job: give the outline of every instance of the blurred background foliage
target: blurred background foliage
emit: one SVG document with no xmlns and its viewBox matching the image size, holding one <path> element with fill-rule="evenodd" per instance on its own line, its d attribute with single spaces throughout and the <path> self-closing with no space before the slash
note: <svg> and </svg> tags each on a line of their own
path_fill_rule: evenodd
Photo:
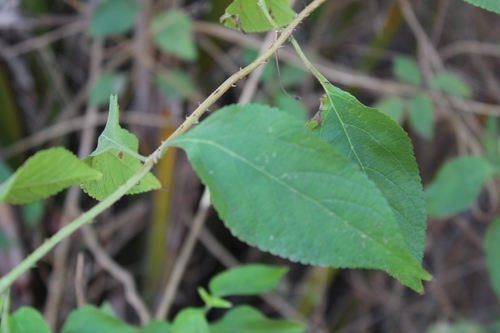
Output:
<svg viewBox="0 0 500 333">
<path fill-rule="evenodd" d="M 500 273 L 498 220 L 493 224 L 500 210 L 500 193 L 497 179 L 500 157 L 499 134 L 500 96 L 500 16 L 458 0 L 329 0 L 297 29 L 294 34 L 318 69 L 333 83 L 355 95 L 361 101 L 386 113 L 403 126 L 412 138 L 427 198 L 429 214 L 424 266 L 435 278 L 425 286 L 425 295 L 415 294 L 382 272 L 311 267 L 289 262 L 245 245 L 230 235 L 213 210 L 208 214 L 199 242 L 185 266 L 186 270 L 176 294 L 172 315 L 184 307 L 202 304 L 196 289 L 226 267 L 253 261 L 290 266 L 291 270 L 277 292 L 261 297 L 240 297 L 231 301 L 250 303 L 270 316 L 303 320 L 312 332 L 498 332 L 499 305 Z M 102 0 L 5 0 L 0 3 L 0 182 L 6 179 L 24 160 L 40 149 L 62 144 L 84 158 L 94 149 L 96 138 L 105 124 L 109 94 L 119 94 L 122 125 L 139 136 L 141 153 L 146 156 L 181 123 L 184 118 L 227 77 L 254 59 L 259 51 L 275 39 L 275 31 L 267 34 L 246 34 L 223 27 L 218 21 L 231 0 Z M 137 324 L 140 316 L 129 306 L 126 289 L 114 269 L 98 263 L 97 257 L 106 255 L 132 275 L 148 307 L 156 308 L 188 231 L 203 189 L 182 152 L 171 149 L 154 170 L 165 189 L 144 195 L 125 198 L 97 219 L 87 238 L 78 232 L 15 284 L 11 292 L 13 309 L 28 304 L 40 309 L 52 327 L 58 327 L 76 305 L 109 303 L 118 317 Z M 76 187 L 56 197 L 25 206 L 0 205 L 0 276 L 6 273 L 37 246 L 75 216 L 96 203 Z M 322 91 L 288 45 L 277 53 L 279 68 L 274 60 L 261 67 L 264 72 L 241 81 L 218 102 L 218 107 L 240 101 L 257 101 L 279 107 L 305 122 L 317 112 Z M 298 12 L 305 4 L 296 0 L 294 7 Z"/>
</svg>

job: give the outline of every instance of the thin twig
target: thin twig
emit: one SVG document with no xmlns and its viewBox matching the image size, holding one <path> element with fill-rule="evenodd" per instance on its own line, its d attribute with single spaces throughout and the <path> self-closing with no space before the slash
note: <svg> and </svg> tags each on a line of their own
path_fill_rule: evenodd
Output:
<svg viewBox="0 0 500 333">
<path fill-rule="evenodd" d="M 85 243 L 94 256 L 96 260 L 101 266 L 106 271 L 123 285 L 125 293 L 125 298 L 134 309 L 140 318 L 141 325 L 145 325 L 150 321 L 151 316 L 142 299 L 139 295 L 136 288 L 134 280 L 131 274 L 115 262 L 101 246 L 98 241 L 94 231 L 90 225 L 87 225 L 82 228 L 82 232 L 84 237 Z"/>
<path fill-rule="evenodd" d="M 75 277 L 75 291 L 77 303 L 77 305 L 79 308 L 84 306 L 86 304 L 85 289 L 84 276 L 83 278 L 84 272 L 84 253 L 80 252 L 77 257 L 77 261 Z"/>
<path fill-rule="evenodd" d="M 162 320 L 167 316 L 174 299 L 174 297 L 186 268 L 199 235 L 201 231 L 208 213 L 210 205 L 210 197 L 208 189 L 205 189 L 199 205 L 199 208 L 194 218 L 189 234 L 182 247 L 178 258 L 176 262 L 161 298 L 158 308 L 155 315 L 155 320 Z"/>
<path fill-rule="evenodd" d="M 257 90 L 258 84 L 263 73 L 266 64 L 264 63 L 258 68 L 250 74 L 248 79 L 247 79 L 239 98 L 238 101 L 239 104 L 244 104 L 249 102 L 252 98 Z M 261 45 L 261 48 L 258 54 L 262 54 L 269 46 L 272 42 L 274 38 L 275 34 L 274 32 L 268 32 L 264 40 Z"/>
<path fill-rule="evenodd" d="M 64 38 L 66 38 L 78 33 L 82 32 L 86 26 L 87 22 L 83 21 L 78 21 L 58 28 L 38 37 L 28 39 L 7 48 L 3 50 L 8 58 L 6 59 L 14 58 L 31 51 L 43 48 L 52 43 Z"/>
</svg>

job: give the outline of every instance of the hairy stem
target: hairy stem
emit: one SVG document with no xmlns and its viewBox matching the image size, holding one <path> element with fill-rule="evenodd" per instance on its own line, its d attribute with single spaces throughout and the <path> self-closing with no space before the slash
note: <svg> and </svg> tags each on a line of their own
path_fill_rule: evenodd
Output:
<svg viewBox="0 0 500 333">
<path fill-rule="evenodd" d="M 116 202 L 145 176 L 152 168 L 157 161 L 163 156 L 170 146 L 170 141 L 174 138 L 184 133 L 194 125 L 198 123 L 199 118 L 228 90 L 238 81 L 246 76 L 263 64 L 291 37 L 294 30 L 301 22 L 306 17 L 327 0 L 314 0 L 297 15 L 290 25 L 283 30 L 280 36 L 271 46 L 268 50 L 263 53 L 249 65 L 241 69 L 230 77 L 224 82 L 203 102 L 198 107 L 172 135 L 158 147 L 156 151 L 149 156 L 142 167 L 129 179 L 108 197 L 61 229 L 38 248 L 11 271 L 0 279 L 0 294 L 10 287 L 13 282 L 32 267 L 44 256 L 58 244 L 77 230 L 87 223 L 91 223 L 93 219 Z"/>
</svg>

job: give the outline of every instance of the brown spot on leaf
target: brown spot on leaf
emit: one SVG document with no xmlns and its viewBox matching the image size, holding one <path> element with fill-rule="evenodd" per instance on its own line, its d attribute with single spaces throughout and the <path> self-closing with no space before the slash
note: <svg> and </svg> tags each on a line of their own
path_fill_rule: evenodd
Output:
<svg viewBox="0 0 500 333">
<path fill-rule="evenodd" d="M 119 159 L 123 159 L 124 154 L 123 153 L 121 150 L 118 154 Z"/>
</svg>

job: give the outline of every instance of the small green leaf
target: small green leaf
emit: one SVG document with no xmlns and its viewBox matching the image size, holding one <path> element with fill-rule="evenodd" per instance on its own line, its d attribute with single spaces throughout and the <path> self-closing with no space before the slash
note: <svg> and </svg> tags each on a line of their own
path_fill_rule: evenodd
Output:
<svg viewBox="0 0 500 333">
<path fill-rule="evenodd" d="M 221 218 L 237 237 L 266 251 L 304 263 L 337 267 L 361 267 L 385 270 L 415 290 L 422 290 L 421 278 L 426 280 L 431 276 L 421 268 L 419 262 L 410 254 L 389 205 L 378 189 L 359 168 L 295 119 L 285 113 L 264 105 L 248 104 L 228 106 L 211 115 L 194 129 L 172 141 L 172 145 L 179 146 L 185 150 L 192 165 L 203 182 L 210 190 L 212 201 Z M 418 174 L 403 183 L 414 200 L 419 200 Z M 423 241 L 425 224 L 425 213 L 422 232 L 415 226 L 412 231 L 418 230 L 418 236 L 412 238 L 418 248 Z M 412 151 L 399 140 L 398 146 L 406 160 Z M 412 168 L 415 162 L 411 156 L 410 163 L 396 160 L 398 164 Z M 383 141 L 396 130 L 389 126 L 384 133 Z M 395 195 L 406 196 L 405 192 L 395 191 Z M 393 126 L 402 131 L 399 126 L 387 118 Z M 408 208 L 408 213 L 416 214 L 415 210 Z M 384 151 L 375 147 L 379 154 Z M 371 144 L 365 150 L 370 150 Z"/>
<path fill-rule="evenodd" d="M 409 121 L 411 126 L 417 133 L 421 135 L 425 138 L 429 140 L 433 139 L 434 131 L 434 108 L 432 100 L 427 95 L 422 93 L 415 96 L 410 100 L 409 107 Z"/>
<path fill-rule="evenodd" d="M 325 84 L 327 91 L 321 102 L 321 112 L 322 125 L 315 130 L 321 138 L 334 147 L 352 162 L 358 166 L 378 188 L 387 201 L 393 216 L 390 221 L 395 219 L 405 242 L 412 255 L 419 263 L 422 261 L 425 239 L 426 217 L 424 196 L 419 174 L 410 139 L 403 129 L 381 112 L 363 105 L 355 97 L 329 83 Z"/>
<path fill-rule="evenodd" d="M 396 97 L 390 97 L 384 98 L 379 100 L 373 107 L 377 109 L 391 118 L 399 124 L 403 122 L 404 117 L 404 113 L 406 105 L 406 101 L 400 98 Z"/>
<path fill-rule="evenodd" d="M 435 217 L 442 218 L 456 214 L 466 209 L 472 203 L 479 193 L 483 185 L 488 179 L 494 175 L 495 171 L 491 164 L 485 158 L 471 156 L 467 156 L 454 159 L 446 163 L 439 171 L 434 181 L 426 187 L 427 210 L 430 215 Z"/>
<path fill-rule="evenodd" d="M 190 61 L 196 60 L 197 56 L 197 49 L 195 45 L 192 30 L 192 18 L 183 11 L 179 9 L 174 9 L 157 15 L 151 22 L 150 28 L 152 32 L 154 41 L 159 48 L 167 53 L 174 55 L 182 59 Z"/>
<path fill-rule="evenodd" d="M 151 321 L 150 323 L 139 331 L 139 333 L 170 333 L 171 331 L 171 324 L 165 321 Z"/>
<path fill-rule="evenodd" d="M 30 307 L 20 307 L 14 314 L 10 316 L 9 321 L 9 325 L 10 333 L 52 333 L 48 325 L 45 321 L 42 315 L 36 310 Z"/>
<path fill-rule="evenodd" d="M 416 86 L 420 85 L 422 81 L 420 70 L 417 63 L 412 59 L 408 57 L 404 56 L 397 56 L 394 61 L 393 68 L 394 75 L 400 80 L 404 82 L 409 83 Z"/>
<path fill-rule="evenodd" d="M 102 179 L 83 182 L 81 186 L 86 193 L 97 200 L 103 200 L 116 190 L 120 186 L 124 184 L 131 176 L 141 168 L 143 164 L 141 162 L 144 158 L 138 154 L 138 139 L 131 133 L 126 130 L 121 128 L 119 124 L 119 110 L 116 96 L 111 96 L 109 113 L 107 123 L 104 130 L 98 140 L 98 145 L 95 151 L 88 157 L 82 160 L 88 165 L 102 173 Z M 148 173 L 141 181 L 130 190 L 127 194 L 134 194 L 141 193 L 160 188 L 161 184 L 152 173 Z"/>
<path fill-rule="evenodd" d="M 290 321 L 269 319 L 253 307 L 244 305 L 233 308 L 220 320 L 210 325 L 210 332 L 213 333 L 292 333 L 303 333 L 306 329 L 305 325 Z"/>
<path fill-rule="evenodd" d="M 199 286 L 198 291 L 198 292 L 205 304 L 208 308 L 230 308 L 232 307 L 232 303 L 221 298 L 210 295 L 204 288 L 200 287 Z"/>
<path fill-rule="evenodd" d="M 95 106 L 101 105 L 107 102 L 111 94 L 119 94 L 123 91 L 127 79 L 125 74 L 121 73 L 106 73 L 99 77 L 99 78 L 91 88 L 89 100 L 89 104 Z"/>
<path fill-rule="evenodd" d="M 431 78 L 429 85 L 432 89 L 436 89 L 442 91 L 451 95 L 468 98 L 472 97 L 472 92 L 469 86 L 459 77 L 451 73 L 440 73 Z"/>
<path fill-rule="evenodd" d="M 490 280 L 494 290 L 496 293 L 498 298 L 500 298 L 500 218 L 497 217 L 490 225 L 486 234 L 485 239 L 485 252 L 487 268 L 489 273 Z"/>
<path fill-rule="evenodd" d="M 100 179 L 102 176 L 99 172 L 87 166 L 69 151 L 61 147 L 57 147 L 38 152 L 24 163 L 9 179 L 4 182 L 0 188 L 0 202 L 4 201 L 15 204 L 25 204 L 49 197 L 50 196 L 56 194 L 64 189 L 88 180 Z"/>
<path fill-rule="evenodd" d="M 119 319 L 109 315 L 94 306 L 87 305 L 76 310 L 73 310 L 65 323 L 61 331 L 63 333 L 94 333 L 98 332 L 113 333 L 137 333 L 138 329 L 124 322 Z"/>
<path fill-rule="evenodd" d="M 239 29 L 247 33 L 268 31 L 274 29 L 272 25 L 268 20 L 262 10 L 258 5 L 258 1 L 238 0 L 234 0 L 226 9 L 225 14 L 220 18 L 220 22 L 227 27 L 234 29 Z M 290 6 L 287 0 L 266 0 L 266 5 L 269 13 L 279 27 L 283 27 L 291 23 L 295 17 L 297 15 Z"/>
<path fill-rule="evenodd" d="M 189 99 L 198 97 L 197 90 L 194 83 L 185 71 L 174 69 L 168 71 L 160 72 L 154 76 L 154 81 L 157 87 L 164 93 L 169 96 L 185 99 Z"/>
<path fill-rule="evenodd" d="M 463 0 L 478 7 L 494 12 L 500 14 L 500 2 L 497 0 Z"/>
<path fill-rule="evenodd" d="M 204 309 L 190 308 L 186 308 L 179 312 L 176 316 L 172 324 L 171 329 L 171 333 L 186 333 L 190 332 L 197 333 L 211 333 L 209 327 L 208 323 L 205 317 Z"/>
<path fill-rule="evenodd" d="M 218 297 L 223 297 L 235 295 L 255 295 L 267 292 L 275 288 L 280 280 L 288 271 L 288 267 L 278 267 L 260 264 L 248 264 L 226 270 L 218 274 L 209 281 L 209 289 L 211 294 Z"/>
<path fill-rule="evenodd" d="M 104 37 L 116 34 L 124 33 L 130 30 L 133 26 L 137 16 L 140 12 L 141 9 L 139 4 L 133 0 L 105 0 L 98 4 L 92 15 L 90 23 L 89 35 L 93 37 Z"/>
</svg>

